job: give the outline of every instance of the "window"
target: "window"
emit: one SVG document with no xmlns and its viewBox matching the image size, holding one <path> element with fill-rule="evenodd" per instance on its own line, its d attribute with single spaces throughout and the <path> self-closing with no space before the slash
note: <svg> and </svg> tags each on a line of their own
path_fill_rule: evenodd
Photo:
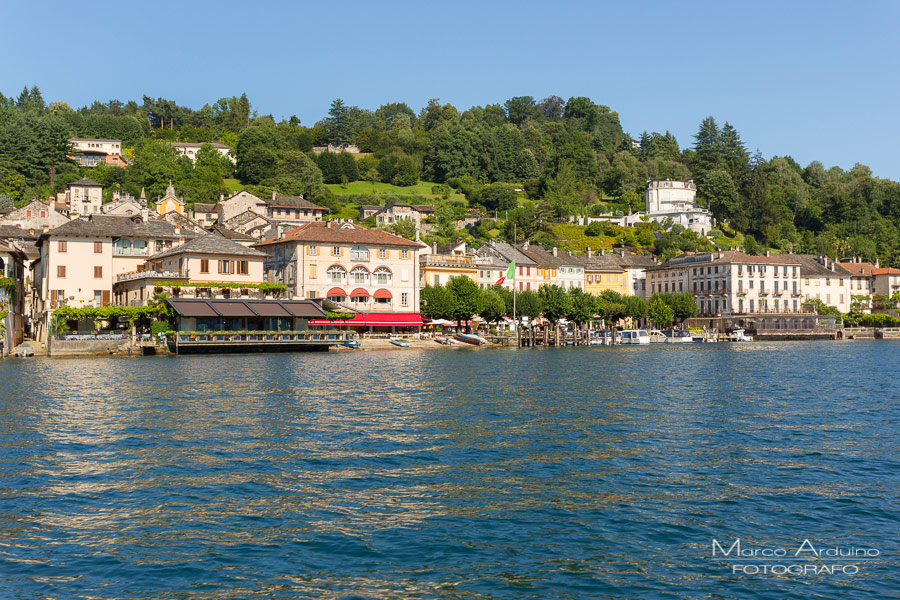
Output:
<svg viewBox="0 0 900 600">
<path fill-rule="evenodd" d="M 32 211 L 30 210 L 26 210 L 26 217 L 28 218 L 32 217 Z"/>
<path fill-rule="evenodd" d="M 309 246 L 308 247 L 308 255 L 314 256 L 318 254 L 316 245 L 311 245 Z"/>
<path fill-rule="evenodd" d="M 317 278 L 317 265 L 313 264 L 311 265 L 310 266 L 310 278 Z"/>
<path fill-rule="evenodd" d="M 40 213 L 41 218 L 46 218 L 46 211 L 41 210 Z"/>
<path fill-rule="evenodd" d="M 382 259 L 388 258 L 387 257 L 387 250 L 385 249 L 378 249 L 378 257 Z"/>
<path fill-rule="evenodd" d="M 361 266 L 356 266 L 351 272 L 351 282 L 355 284 L 367 284 L 369 277 L 369 273 L 366 268 Z"/>
<path fill-rule="evenodd" d="M 344 268 L 339 265 L 334 265 L 328 269 L 327 274 L 327 278 L 328 282 L 333 283 L 343 283 L 346 276 L 346 272 Z"/>
<path fill-rule="evenodd" d="M 401 293 L 401 305 L 403 306 L 407 306 L 408 304 L 408 293 L 403 292 L 405 293 Z"/>
<path fill-rule="evenodd" d="M 219 265 L 218 270 L 220 274 L 228 274 L 233 273 L 233 268 L 232 261 L 226 260 L 218 261 Z"/>
<path fill-rule="evenodd" d="M 62 265 L 58 265 L 57 268 L 57 277 L 60 278 L 65 278 L 66 276 L 66 266 Z"/>
<path fill-rule="evenodd" d="M 102 266 L 94 266 L 94 278 L 102 278 L 103 276 L 103 270 Z"/>
<path fill-rule="evenodd" d="M 401 253 L 401 258 L 404 259 L 408 259 L 409 257 L 409 251 L 407 250 L 402 250 Z"/>
<path fill-rule="evenodd" d="M 201 259 L 200 264 L 200 272 L 203 273 L 209 273 L 209 260 L 207 259 Z"/>
<path fill-rule="evenodd" d="M 333 256 L 340 257 L 341 255 L 341 247 L 337 246 L 333 246 L 332 248 L 331 255 Z"/>
<path fill-rule="evenodd" d="M 379 285 L 390 285 L 392 280 L 392 275 L 391 271 L 384 267 L 380 267 L 373 272 L 374 282 Z"/>
<path fill-rule="evenodd" d="M 237 266 L 237 273 L 241 275 L 249 275 L 249 261 L 238 261 Z"/>
<path fill-rule="evenodd" d="M 102 242 L 94 242 L 93 247 L 95 255 L 96 254 L 102 254 L 103 249 L 103 245 Z"/>
<path fill-rule="evenodd" d="M 435 274 L 434 277 L 434 285 L 436 286 L 440 286 L 440 276 L 437 274 Z M 520 290 L 521 288 L 521 281 L 520 283 Z"/>
<path fill-rule="evenodd" d="M 59 240 L 61 241 L 58 241 L 58 252 L 63 253 L 67 252 L 67 241 L 63 240 Z"/>
</svg>

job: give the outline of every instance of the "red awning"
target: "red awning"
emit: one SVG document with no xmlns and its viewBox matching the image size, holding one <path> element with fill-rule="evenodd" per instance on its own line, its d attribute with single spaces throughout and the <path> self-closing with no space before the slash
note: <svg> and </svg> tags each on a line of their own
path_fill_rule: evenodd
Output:
<svg viewBox="0 0 900 600">
<path fill-rule="evenodd" d="M 377 290 L 373 295 L 375 299 L 391 299 L 392 297 L 391 293 L 387 290 L 382 288 Z"/>
<path fill-rule="evenodd" d="M 333 297 L 346 297 L 347 295 L 345 291 L 342 288 L 336 287 L 332 288 L 327 292 L 326 297 L 330 298 Z"/>
<path fill-rule="evenodd" d="M 350 296 L 351 298 L 362 297 L 369 297 L 370 295 L 366 289 L 360 288 L 356 288 L 351 292 Z"/>
<path fill-rule="evenodd" d="M 331 321 L 327 320 L 310 320 L 308 325 L 339 326 L 343 325 L 358 326 L 388 326 L 411 327 L 421 327 L 423 324 L 422 317 L 417 313 L 372 313 L 366 314 L 360 313 L 355 315 L 352 319 Z"/>
</svg>

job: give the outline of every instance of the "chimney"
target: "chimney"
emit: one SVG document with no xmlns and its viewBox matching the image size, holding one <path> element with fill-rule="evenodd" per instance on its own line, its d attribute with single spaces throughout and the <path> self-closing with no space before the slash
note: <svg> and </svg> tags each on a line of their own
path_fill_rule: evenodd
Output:
<svg viewBox="0 0 900 600">
<path fill-rule="evenodd" d="M 527 250 L 529 247 L 529 241 L 526 239 L 522 244 L 522 249 L 523 249 Z"/>
<path fill-rule="evenodd" d="M 181 227 L 177 225 L 175 226 L 174 227 L 174 235 L 178 236 L 181 232 Z"/>
<path fill-rule="evenodd" d="M 50 229 L 48 224 L 44 224 L 46 225 L 43 225 L 43 232 L 46 233 L 50 230 L 48 229 Z"/>
<path fill-rule="evenodd" d="M 223 202 L 224 200 L 224 193 L 220 193 L 219 200 L 219 202 Z"/>
<path fill-rule="evenodd" d="M 586 254 L 587 258 L 591 258 L 592 256 L 592 249 L 589 245 L 586 250 Z"/>
<path fill-rule="evenodd" d="M 272 201 L 275 201 L 276 197 L 276 192 L 274 189 L 272 192 Z"/>
<path fill-rule="evenodd" d="M 559 256 L 558 255 L 558 251 L 557 247 L 553 247 L 552 250 L 552 255 L 555 257 Z"/>
<path fill-rule="evenodd" d="M 432 247 L 432 253 L 437 254 L 437 243 L 435 242 L 433 242 Z"/>
<path fill-rule="evenodd" d="M 765 256 L 768 257 L 770 256 L 770 251 L 767 249 L 765 252 Z"/>
</svg>

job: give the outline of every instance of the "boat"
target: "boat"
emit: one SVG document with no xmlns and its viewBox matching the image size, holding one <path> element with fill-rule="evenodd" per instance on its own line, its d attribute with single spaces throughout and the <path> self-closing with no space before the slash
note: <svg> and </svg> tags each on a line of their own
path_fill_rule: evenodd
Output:
<svg viewBox="0 0 900 600">
<path fill-rule="evenodd" d="M 445 345 L 455 345 L 460 343 L 453 338 L 449 336 L 440 335 L 434 337 L 434 341 L 440 344 Z"/>
<path fill-rule="evenodd" d="M 650 344 L 650 336 L 647 330 L 624 330 L 621 332 L 622 340 L 622 344 Z"/>
<path fill-rule="evenodd" d="M 661 330 L 652 330 L 649 332 L 650 342 L 653 343 L 663 343 L 666 341 L 666 337 Z"/>
<path fill-rule="evenodd" d="M 354 349 L 360 348 L 361 344 L 358 340 L 350 340 L 348 341 L 343 343 L 342 346 L 345 347 L 349 348 Z"/>
<path fill-rule="evenodd" d="M 748 342 L 753 341 L 753 337 L 744 334 L 744 329 L 734 329 L 729 335 L 728 340 L 734 342 Z"/>
<path fill-rule="evenodd" d="M 599 330 L 594 333 L 590 342 L 591 345 L 611 345 L 623 343 L 622 333 L 614 330 Z M 615 342 L 613 337 L 615 333 Z"/>
<path fill-rule="evenodd" d="M 690 343 L 694 341 L 689 331 L 678 329 L 667 329 L 662 332 L 666 339 L 665 340 L 666 343 Z"/>
<path fill-rule="evenodd" d="M 410 341 L 396 336 L 390 337 L 390 343 L 396 346 L 401 347 L 410 347 L 411 344 Z"/>
<path fill-rule="evenodd" d="M 472 345 L 479 346 L 483 345 L 487 343 L 486 339 L 480 336 L 472 334 L 460 333 L 456 333 L 453 337 L 457 340 L 461 342 L 467 343 Z"/>
<path fill-rule="evenodd" d="M 13 357 L 34 357 L 34 350 L 30 345 L 26 344 L 22 344 L 15 347 L 13 351 Z"/>
</svg>

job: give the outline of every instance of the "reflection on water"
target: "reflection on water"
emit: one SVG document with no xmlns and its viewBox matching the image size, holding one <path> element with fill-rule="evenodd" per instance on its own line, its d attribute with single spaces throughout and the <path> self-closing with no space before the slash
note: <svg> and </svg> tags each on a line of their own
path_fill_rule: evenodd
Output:
<svg viewBox="0 0 900 600">
<path fill-rule="evenodd" d="M 366 597 L 519 598 L 716 597 L 720 598 L 885 597 L 900 587 L 897 570 L 898 416 L 896 385 L 885 365 L 897 363 L 900 346 L 886 342 L 666 346 L 540 350 L 450 350 L 130 359 L 0 361 L 0 598 L 233 598 Z M 763 545 L 795 545 L 804 538 L 881 548 L 882 555 L 854 576 L 786 577 L 732 576 L 726 565 L 709 559 L 712 537 Z"/>
</svg>

